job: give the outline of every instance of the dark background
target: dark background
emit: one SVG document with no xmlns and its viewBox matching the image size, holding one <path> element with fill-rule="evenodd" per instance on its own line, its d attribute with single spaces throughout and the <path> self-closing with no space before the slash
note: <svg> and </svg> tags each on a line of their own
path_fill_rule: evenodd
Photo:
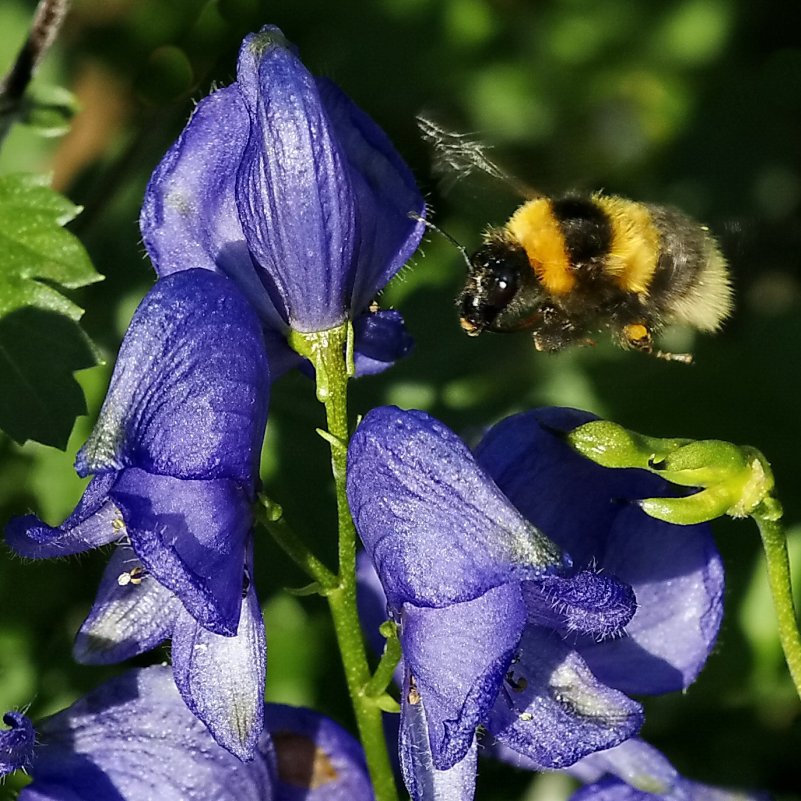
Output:
<svg viewBox="0 0 801 801">
<path fill-rule="evenodd" d="M 99 406 L 125 325 L 153 279 L 137 230 L 138 209 L 149 174 L 186 121 L 194 100 L 232 79 L 241 36 L 267 22 L 279 25 L 314 72 L 332 77 L 386 129 L 419 178 L 439 224 L 472 250 L 487 224 L 502 224 L 519 201 L 505 187 L 465 182 L 445 196 L 431 177 L 430 156 L 415 130 L 414 115 L 425 110 L 459 130 L 480 132 L 507 169 L 546 192 L 601 188 L 640 200 L 676 204 L 713 228 L 731 262 L 737 296 L 737 313 L 718 336 L 669 331 L 667 349 L 694 351 L 696 363 L 689 367 L 616 350 L 608 343 L 551 356 L 536 353 L 527 335 L 466 338 L 459 329 L 452 300 L 465 270 L 453 246 L 434 236 L 389 288 L 382 301 L 401 309 L 418 344 L 410 357 L 390 372 L 353 385 L 352 415 L 383 402 L 427 409 L 468 438 L 509 412 L 550 403 L 579 406 L 651 435 L 725 439 L 759 446 L 773 463 L 791 537 L 791 551 L 801 574 L 801 498 L 798 472 L 801 327 L 801 5 L 777 0 L 688 0 L 677 2 L 470 0 L 381 0 L 376 2 L 135 0 L 84 0 L 76 5 L 37 82 L 62 84 L 77 93 L 83 108 L 66 138 L 45 140 L 18 126 L 0 152 L 0 170 L 53 171 L 55 185 L 85 210 L 72 227 L 107 280 L 78 294 L 86 328 L 107 355 L 108 365 L 79 374 L 91 413 L 78 421 L 67 452 L 0 439 L 0 518 L 33 510 L 55 524 L 70 512 L 82 489 L 70 466 Z M 786 673 L 775 631 L 754 525 L 720 520 L 715 529 L 728 571 L 726 614 L 718 645 L 699 681 L 686 694 L 650 700 L 644 734 L 691 778 L 719 784 L 767 789 L 782 799 L 801 799 L 801 707 Z M 58 710 L 112 671 L 78 666 L 69 659 L 71 640 L 90 605 L 106 555 L 30 565 L 3 552 L 0 562 L 0 711 L 30 703 L 33 717 Z M 257 539 L 257 582 L 266 605 L 269 645 L 268 694 L 271 699 L 313 705 L 349 725 L 348 701 L 322 603 L 283 594 L 281 588 L 306 583 L 263 533 Z M 325 443 L 313 432 L 323 421 L 309 381 L 292 374 L 275 386 L 263 464 L 266 490 L 283 505 L 293 525 L 330 555 L 335 521 Z M 484 761 L 479 775 L 479 799 L 565 799 L 571 785 L 560 775 L 538 778 Z M 0 72 L 5 71 L 23 40 L 34 2 L 4 0 L 0 9 Z M 140 659 L 140 664 L 165 658 L 165 651 Z"/>
</svg>

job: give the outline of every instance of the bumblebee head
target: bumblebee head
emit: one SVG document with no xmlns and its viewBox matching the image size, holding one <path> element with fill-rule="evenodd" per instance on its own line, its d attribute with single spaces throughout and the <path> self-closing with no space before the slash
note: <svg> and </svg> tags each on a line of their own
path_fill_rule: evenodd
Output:
<svg viewBox="0 0 801 801">
<path fill-rule="evenodd" d="M 488 242 L 469 259 L 469 270 L 465 285 L 457 299 L 461 328 L 471 336 L 476 336 L 486 329 L 495 330 L 508 330 L 504 320 L 515 305 L 521 291 L 527 283 L 526 278 L 531 272 L 525 251 L 515 243 L 500 240 Z"/>
</svg>

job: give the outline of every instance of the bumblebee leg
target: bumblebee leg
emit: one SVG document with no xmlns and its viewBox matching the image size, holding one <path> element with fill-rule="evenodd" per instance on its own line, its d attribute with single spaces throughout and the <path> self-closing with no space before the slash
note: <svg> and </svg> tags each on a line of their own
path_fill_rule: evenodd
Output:
<svg viewBox="0 0 801 801">
<path fill-rule="evenodd" d="M 625 345 L 639 351 L 667 361 L 675 361 L 687 364 L 692 363 L 693 359 L 692 355 L 688 353 L 672 353 L 653 349 L 653 343 L 650 330 L 643 323 L 628 324 L 623 327 L 622 334 Z"/>
</svg>

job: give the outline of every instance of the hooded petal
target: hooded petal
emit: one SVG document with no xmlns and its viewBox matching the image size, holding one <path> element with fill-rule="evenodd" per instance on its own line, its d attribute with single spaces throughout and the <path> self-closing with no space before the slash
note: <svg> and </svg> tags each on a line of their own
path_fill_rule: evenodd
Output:
<svg viewBox="0 0 801 801">
<path fill-rule="evenodd" d="M 250 501 L 237 483 L 227 480 L 195 481 L 155 475 L 132 467 L 121 472 L 112 492 L 114 501 L 121 511 L 132 546 L 142 563 L 158 582 L 173 592 L 200 624 L 220 634 L 234 635 L 239 621 L 246 541 L 252 525 L 252 514 Z"/>
<path fill-rule="evenodd" d="M 35 733 L 32 723 L 25 715 L 18 712 L 11 711 L 4 714 L 3 723 L 10 728 L 0 731 L 0 778 L 19 769 L 27 770 L 32 765 L 35 740 Z"/>
<path fill-rule="evenodd" d="M 369 312 L 361 315 L 354 320 L 354 359 L 356 376 L 377 374 L 391 366 L 394 362 L 407 355 L 413 346 L 413 339 L 406 329 L 404 321 L 400 313 L 394 310 L 383 310 L 375 312 Z"/>
<path fill-rule="evenodd" d="M 643 716 L 641 706 L 619 692 L 604 685 L 597 680 L 578 654 L 572 650 L 554 633 L 538 627 L 528 627 L 520 644 L 519 657 L 515 662 L 487 724 L 488 730 L 503 744 L 524 755 L 540 768 L 552 769 L 570 765 L 587 754 L 614 746 L 636 733 L 642 724 Z"/>
<path fill-rule="evenodd" d="M 277 760 L 276 791 L 279 801 L 373 801 L 373 792 L 361 746 L 352 736 L 331 720 L 309 709 L 269 703 L 265 709 L 265 726 L 273 741 Z"/>
<path fill-rule="evenodd" d="M 104 573 L 94 604 L 76 637 L 73 652 L 76 661 L 85 664 L 106 664 L 120 662 L 153 648 L 170 637 L 176 616 L 181 609 L 181 603 L 175 595 L 144 570 L 132 547 L 119 545 L 115 550 Z"/>
<path fill-rule="evenodd" d="M 589 639 L 580 649 L 599 679 L 629 693 L 654 693 L 680 689 L 693 681 L 713 646 L 722 614 L 723 570 L 708 525 L 678 526 L 655 520 L 627 501 L 645 497 L 677 495 L 679 490 L 645 471 L 602 468 L 572 451 L 558 434 L 594 418 L 589 414 L 568 409 L 543 409 L 509 417 L 491 429 L 475 452 L 477 460 L 520 511 L 574 558 L 579 565 L 593 565 L 631 586 L 637 599 L 637 611 L 626 628 L 627 637 L 597 644 Z"/>
<path fill-rule="evenodd" d="M 71 555 L 93 549 L 119 539 L 125 533 L 120 511 L 108 497 L 108 492 L 117 477 L 115 472 L 92 478 L 72 514 L 58 527 L 50 527 L 33 515 L 11 518 L 6 529 L 6 543 L 17 553 L 28 558 L 51 558 Z"/>
<path fill-rule="evenodd" d="M 399 746 L 401 767 L 404 783 L 413 801 L 468 801 L 474 797 L 477 766 L 477 741 L 475 736 L 464 758 L 447 770 L 439 770 L 434 766 L 425 703 L 421 698 L 417 704 L 407 704 L 403 714 L 403 724 L 400 731 Z"/>
<path fill-rule="evenodd" d="M 237 71 L 238 83 L 251 117 L 250 137 L 243 154 L 237 178 L 236 193 L 240 219 L 253 256 L 266 273 L 274 301 L 292 327 L 300 331 L 318 331 L 334 327 L 347 319 L 359 238 L 356 205 L 347 162 L 323 106 L 315 80 L 294 53 L 278 29 L 268 26 L 244 39 Z"/>
<path fill-rule="evenodd" d="M 385 133 L 334 84 L 327 79 L 317 79 L 321 99 L 351 170 L 351 181 L 358 209 L 359 231 L 359 247 L 351 309 L 355 313 L 365 309 L 377 294 L 411 257 L 418 246 L 425 229 L 424 223 L 409 216 L 412 212 L 419 216 L 425 216 L 425 204 L 408 167 L 397 153 Z"/>
<path fill-rule="evenodd" d="M 425 705 L 433 765 L 440 770 L 447 770 L 464 758 L 474 738 L 476 728 L 486 717 L 495 700 L 518 645 L 525 620 L 525 608 L 519 586 L 512 584 L 499 587 L 472 601 L 437 609 L 404 606 L 401 621 L 401 639 L 408 684 L 404 691 L 401 728 L 406 726 L 405 718 L 411 706 L 422 700 Z"/>
<path fill-rule="evenodd" d="M 391 606 L 396 607 L 406 601 L 422 606 L 438 606 L 470 600 L 507 581 L 540 576 L 562 565 L 560 551 L 515 510 L 495 485 L 478 466 L 466 446 L 444 425 L 422 412 L 382 407 L 370 411 L 354 434 L 349 447 L 347 487 L 349 502 L 356 526 L 378 572 Z"/>
<path fill-rule="evenodd" d="M 253 310 L 231 281 L 207 270 L 186 270 L 160 280 L 140 304 L 123 341 L 105 402 L 92 435 L 76 457 L 78 474 L 101 473 L 132 466 L 157 474 L 194 479 L 229 478 L 254 487 L 266 420 L 269 386 L 269 373 L 260 324 Z"/>
<path fill-rule="evenodd" d="M 264 623 L 255 591 L 251 585 L 241 603 L 241 616 L 235 637 L 225 637 L 209 632 L 185 613 L 177 621 L 173 635 L 172 652 L 175 681 L 187 705 L 208 727 L 215 741 L 241 759 L 252 759 L 262 730 L 266 656 Z"/>
<path fill-rule="evenodd" d="M 232 278 L 256 308 L 265 324 L 280 330 L 284 325 L 260 279 L 260 274 L 249 253 L 238 214 L 235 197 L 236 176 L 250 133 L 249 115 L 238 86 L 234 84 L 213 93 L 199 102 L 185 129 L 153 173 L 145 193 L 140 220 L 143 241 L 159 277 L 192 268 L 201 268 L 225 274 Z"/>
<path fill-rule="evenodd" d="M 126 673 L 106 683 L 62 712 L 44 721 L 40 728 L 43 747 L 37 751 L 33 772 L 35 782 L 20 793 L 20 801 L 30 798 L 69 801 L 100 799 L 111 801 L 175 801 L 270 801 L 274 796 L 271 773 L 271 751 L 268 739 L 263 741 L 254 761 L 245 765 L 224 749 L 216 747 L 207 730 L 186 708 L 172 681 L 171 671 L 166 667 L 152 667 Z"/>
</svg>

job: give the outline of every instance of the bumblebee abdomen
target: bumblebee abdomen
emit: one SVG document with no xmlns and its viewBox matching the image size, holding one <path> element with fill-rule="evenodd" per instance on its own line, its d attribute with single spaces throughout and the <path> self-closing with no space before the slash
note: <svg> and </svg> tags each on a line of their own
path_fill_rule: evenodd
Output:
<svg viewBox="0 0 801 801">
<path fill-rule="evenodd" d="M 532 268 L 544 289 L 553 297 L 565 296 L 576 291 L 604 285 L 611 290 L 627 293 L 646 293 L 657 267 L 660 235 L 646 206 L 617 197 L 596 194 L 587 196 L 571 195 L 561 198 L 537 198 L 521 206 L 507 223 L 507 231 L 525 249 Z"/>
<path fill-rule="evenodd" d="M 592 199 L 607 216 L 611 232 L 604 270 L 607 277 L 623 292 L 647 295 L 652 281 L 658 268 L 661 245 L 661 236 L 648 206 L 621 197 L 596 194 Z"/>
<path fill-rule="evenodd" d="M 707 229 L 674 208 L 648 205 L 654 225 L 660 235 L 660 252 L 658 265 L 651 284 L 650 293 L 653 303 L 664 309 L 665 317 L 671 321 L 682 322 L 704 331 L 716 331 L 731 313 L 733 306 L 733 294 L 727 264 L 714 238 Z"/>
</svg>

